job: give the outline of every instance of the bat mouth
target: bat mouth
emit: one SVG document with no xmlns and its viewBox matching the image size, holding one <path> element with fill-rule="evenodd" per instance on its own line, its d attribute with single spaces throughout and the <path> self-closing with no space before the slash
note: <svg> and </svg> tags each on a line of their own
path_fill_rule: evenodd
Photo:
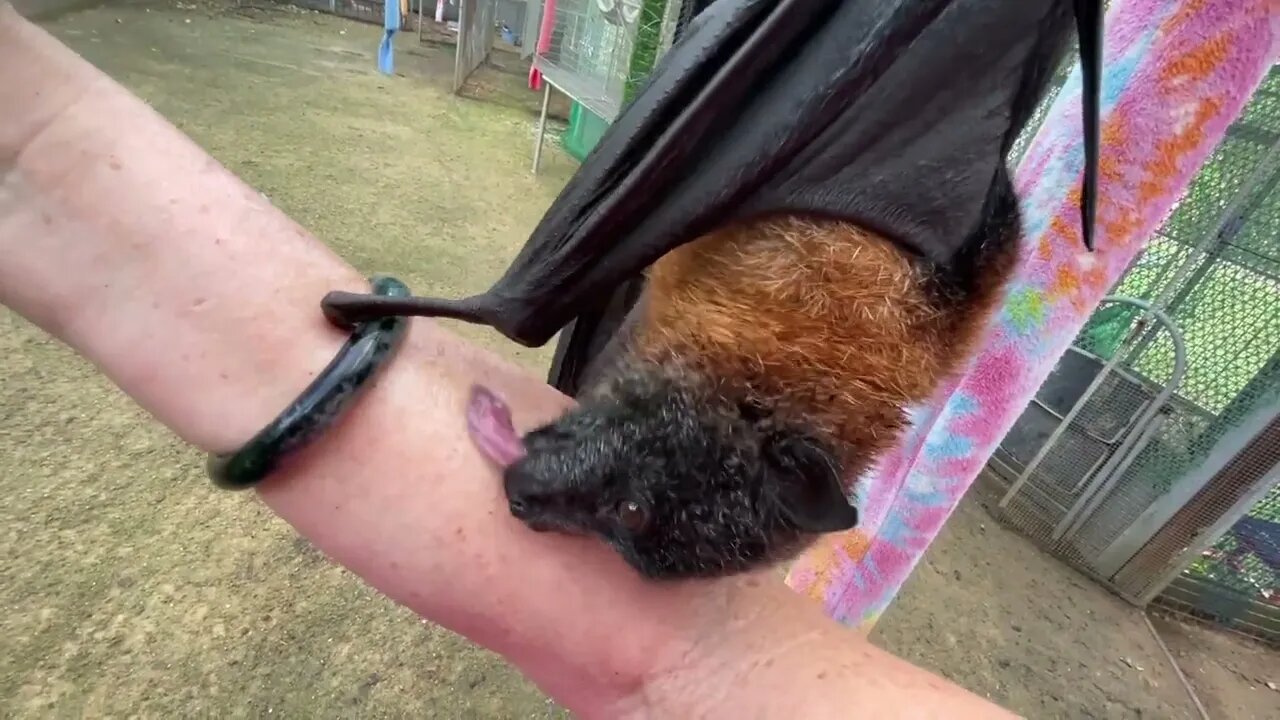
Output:
<svg viewBox="0 0 1280 720">
<path fill-rule="evenodd" d="M 472 388 L 467 408 L 467 426 L 470 437 L 483 456 L 503 470 L 505 476 L 511 472 L 511 468 L 526 456 L 527 452 L 522 440 L 515 430 L 508 405 L 489 389 L 477 385 Z M 569 518 L 570 512 L 559 504 L 542 502 L 538 503 L 515 501 L 509 481 L 505 488 L 509 501 L 509 512 L 534 532 L 557 532 L 565 534 L 583 536 L 592 535 L 592 530 Z"/>
<path fill-rule="evenodd" d="M 534 532 L 545 533 L 552 532 L 560 534 L 583 537 L 592 536 L 596 534 L 576 524 L 554 515 L 534 515 L 522 516 L 514 514 L 524 525 Z"/>
<path fill-rule="evenodd" d="M 513 425 L 509 406 L 488 388 L 477 385 L 472 387 L 467 409 L 467 424 L 469 435 L 478 449 L 488 460 L 504 469 L 525 457 L 525 448 Z"/>
</svg>

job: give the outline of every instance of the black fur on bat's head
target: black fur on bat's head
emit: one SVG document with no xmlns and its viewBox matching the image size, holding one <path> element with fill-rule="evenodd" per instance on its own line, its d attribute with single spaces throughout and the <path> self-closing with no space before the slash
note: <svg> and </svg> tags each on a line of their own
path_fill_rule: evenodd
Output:
<svg viewBox="0 0 1280 720">
<path fill-rule="evenodd" d="M 652 367 L 647 371 L 622 373 L 598 393 L 558 419 L 523 436 L 523 456 L 508 455 L 503 484 L 513 514 L 534 529 L 594 535 L 607 541 L 640 573 L 653 579 L 712 576 L 747 570 L 791 555 L 814 534 L 851 528 L 858 516 L 843 494 L 841 469 L 834 453 L 819 440 L 775 421 L 757 408 L 742 406 Z M 477 404 L 501 408 L 487 391 L 479 390 L 472 401 L 472 432 L 481 446 L 512 442 L 514 431 L 506 421 L 492 417 L 475 419 Z"/>
</svg>

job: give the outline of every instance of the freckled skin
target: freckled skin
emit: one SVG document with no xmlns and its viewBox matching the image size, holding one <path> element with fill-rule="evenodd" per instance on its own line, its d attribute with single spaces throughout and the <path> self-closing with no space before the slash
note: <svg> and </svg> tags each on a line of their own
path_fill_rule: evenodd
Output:
<svg viewBox="0 0 1280 720">
<path fill-rule="evenodd" d="M 524 436 L 525 457 L 506 467 L 503 483 L 514 514 L 534 529 L 597 535 L 610 544 L 641 574 L 656 579 L 734 574 L 795 557 L 819 534 L 853 527 L 858 514 L 846 499 L 849 484 L 899 439 L 908 406 L 926 400 L 972 351 L 1016 263 L 1018 227 L 1016 207 L 1010 199 L 998 208 L 978 238 L 949 268 L 937 268 L 907 255 L 896 244 L 848 224 L 787 218 L 712 234 L 668 254 L 652 267 L 638 325 L 615 366 L 566 415 Z"/>
</svg>

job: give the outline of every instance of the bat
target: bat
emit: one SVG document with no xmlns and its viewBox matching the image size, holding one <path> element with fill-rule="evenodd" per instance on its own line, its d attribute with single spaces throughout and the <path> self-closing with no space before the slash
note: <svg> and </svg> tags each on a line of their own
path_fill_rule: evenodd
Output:
<svg viewBox="0 0 1280 720">
<path fill-rule="evenodd" d="M 540 346 L 571 324 L 588 339 L 561 341 L 557 386 L 572 388 L 580 404 L 553 421 L 518 438 L 502 400 L 476 387 L 467 414 L 471 437 L 501 467 L 510 512 L 532 529 L 585 534 L 608 542 L 640 574 L 655 579 L 725 575 L 791 559 L 818 535 L 854 527 L 858 517 L 847 486 L 900 438 L 908 407 L 925 400 L 970 357 L 1016 265 L 1022 222 L 1006 159 L 1076 35 L 1083 81 L 1082 240 L 1092 251 L 1096 210 L 1102 2 L 1062 0 L 714 0 L 695 17 L 556 199 L 503 276 L 485 294 L 455 299 L 329 293 L 321 304 L 329 320 L 347 325 L 389 315 L 433 316 L 486 325 L 525 346 Z M 598 333 L 610 316 L 623 320 Z"/>
</svg>

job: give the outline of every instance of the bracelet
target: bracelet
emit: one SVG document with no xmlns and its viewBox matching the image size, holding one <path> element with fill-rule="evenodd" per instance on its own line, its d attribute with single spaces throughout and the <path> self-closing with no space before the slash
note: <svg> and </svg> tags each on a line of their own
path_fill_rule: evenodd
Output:
<svg viewBox="0 0 1280 720">
<path fill-rule="evenodd" d="M 392 316 L 359 323 L 352 329 L 348 339 L 331 362 L 287 408 L 238 450 L 223 455 L 209 454 L 207 471 L 214 484 L 223 489 L 236 490 L 254 487 L 273 471 L 283 459 L 308 445 L 338 420 L 367 386 L 367 382 L 385 364 L 402 342 L 408 324 L 406 318 Z M 371 279 L 374 294 L 395 297 L 408 297 L 411 293 L 406 285 L 389 276 L 376 276 Z"/>
</svg>

